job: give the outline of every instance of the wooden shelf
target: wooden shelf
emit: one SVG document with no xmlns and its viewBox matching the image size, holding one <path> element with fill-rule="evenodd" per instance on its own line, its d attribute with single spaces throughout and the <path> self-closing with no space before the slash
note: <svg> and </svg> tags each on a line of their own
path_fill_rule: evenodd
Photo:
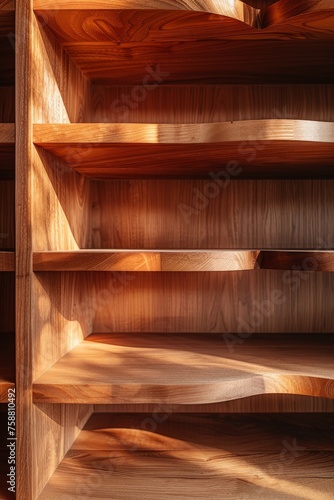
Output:
<svg viewBox="0 0 334 500">
<path fill-rule="evenodd" d="M 332 415 L 324 416 L 301 414 L 294 416 L 272 414 L 266 416 L 242 415 L 167 415 L 162 410 L 155 428 L 152 414 L 126 415 L 94 414 L 68 452 L 40 496 L 38 500 L 56 500 L 66 495 L 70 498 L 82 497 L 90 484 L 99 484 L 91 489 L 95 500 L 114 498 L 128 500 L 143 498 L 149 500 L 177 498 L 201 499 L 209 497 L 216 500 L 266 497 L 275 500 L 326 498 L 334 488 Z"/>
<path fill-rule="evenodd" d="M 261 269 L 314 271 L 329 272 L 334 271 L 334 252 L 329 252 L 269 251 L 232 251 L 210 250 L 205 251 L 189 250 L 179 250 L 175 251 L 163 250 L 81 250 L 77 251 L 34 252 L 33 257 L 33 268 L 35 272 L 60 271 L 136 271 L 187 272 L 210 271 L 235 271 Z M 13 259 L 13 264 L 9 264 L 14 266 L 14 257 L 9 254 L 7 258 Z"/>
<path fill-rule="evenodd" d="M 115 250 L 83 250 L 67 252 L 42 252 L 34 253 L 33 260 L 34 271 L 230 271 L 254 269 L 259 252 L 253 251 L 194 251 L 190 250 L 184 251 L 169 251 L 163 250 L 151 251 L 139 250 L 135 251 Z"/>
<path fill-rule="evenodd" d="M 13 252 L 4 252 L 0 251 L 0 272 L 4 272 L 3 271 L 7 272 L 11 271 L 15 271 L 15 253 Z"/>
<path fill-rule="evenodd" d="M 290 335 L 254 336 L 243 342 L 237 335 L 228 337 L 229 341 L 225 342 L 222 336 L 179 334 L 111 334 L 93 334 L 54 364 L 50 369 L 34 382 L 33 391 L 35 402 L 104 404 L 111 403 L 150 403 L 158 402 L 181 404 L 196 404 L 220 402 L 261 394 L 290 394 L 326 397 L 334 397 L 332 388 L 334 377 L 333 357 L 334 345 L 332 337 L 317 335 Z"/>
<path fill-rule="evenodd" d="M 34 125 L 34 143 L 55 156 L 78 172 L 95 178 L 160 176 L 161 177 L 207 177 L 213 168 L 222 168 L 229 178 L 265 177 L 264 178 L 304 177 L 309 178 L 334 177 L 333 159 L 334 149 L 334 123 L 291 120 L 274 120 L 250 120 L 228 123 L 182 124 L 82 124 Z M 254 143 L 260 146 L 255 149 L 249 146 Z M 318 169 L 313 168 L 316 160 Z"/>
<path fill-rule="evenodd" d="M 260 26 L 264 14 L 239 0 L 201 3 L 190 0 L 181 3 L 176 1 L 130 2 L 118 1 L 113 3 L 110 10 L 110 2 L 98 1 L 93 4 L 64 1 L 50 10 L 48 2 L 41 0 L 34 3 L 35 12 L 43 22 L 47 14 L 47 28 L 41 28 L 46 33 L 50 32 L 85 76 L 93 83 L 118 85 L 123 84 L 140 85 L 154 82 L 152 75 L 147 71 L 147 67 L 161 68 L 164 83 L 277 83 L 281 82 L 300 83 L 328 83 L 332 81 L 334 71 L 330 64 L 334 56 L 332 26 L 334 13 L 321 1 L 317 7 L 303 6 L 299 1 L 295 9 L 285 9 L 282 17 L 272 11 L 265 25 Z M 242 42 L 248 43 L 246 53 Z M 301 14 L 294 17 L 294 11 Z"/>
<path fill-rule="evenodd" d="M 15 125 L 11 123 L 0 123 L 0 147 L 3 145 L 8 145 L 15 144 Z"/>
<path fill-rule="evenodd" d="M 7 490 L 7 481 L 8 479 L 7 474 L 9 473 L 8 456 L 9 455 L 7 446 L 8 442 L 6 438 L 7 438 L 8 434 L 8 418 L 7 405 L 3 404 L 0 404 L 0 496 L 1 500 L 12 500 L 15 496 Z"/>
<path fill-rule="evenodd" d="M 15 337 L 14 333 L 6 333 L 0 332 L 0 403 L 7 402 L 8 400 L 8 389 L 15 386 L 14 379 L 15 381 Z"/>
</svg>

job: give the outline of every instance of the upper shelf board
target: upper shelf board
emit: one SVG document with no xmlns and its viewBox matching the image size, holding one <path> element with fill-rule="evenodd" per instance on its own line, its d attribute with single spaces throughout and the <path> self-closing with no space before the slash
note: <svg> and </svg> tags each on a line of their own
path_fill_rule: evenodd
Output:
<svg viewBox="0 0 334 500">
<path fill-rule="evenodd" d="M 80 3 L 77 11 L 77 3 L 61 2 L 48 9 L 44 2 L 35 2 L 35 11 L 42 24 L 41 29 L 49 36 L 55 37 L 84 75 L 94 83 L 107 84 L 152 85 L 167 83 L 276 83 L 282 82 L 299 83 L 324 83 L 333 81 L 334 71 L 332 63 L 334 52 L 333 44 L 334 36 L 334 9 L 329 10 L 327 1 L 302 7 L 299 1 L 295 9 L 281 9 L 274 14 L 266 13 L 270 24 L 275 18 L 278 22 L 259 30 L 264 14 L 240 1 L 176 1 L 162 0 L 155 2 L 113 2 L 110 10 L 110 2 Z"/>
</svg>

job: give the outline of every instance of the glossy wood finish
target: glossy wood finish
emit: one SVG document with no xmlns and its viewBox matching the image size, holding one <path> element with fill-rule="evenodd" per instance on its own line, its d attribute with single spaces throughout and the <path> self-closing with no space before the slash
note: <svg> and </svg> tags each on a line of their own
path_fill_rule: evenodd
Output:
<svg viewBox="0 0 334 500">
<path fill-rule="evenodd" d="M 78 252 L 42 252 L 34 253 L 33 264 L 34 271 L 157 271 L 230 271 L 254 269 L 259 252 L 255 251 L 235 252 L 199 252 L 195 251 L 181 252 L 173 252 L 165 251 L 155 252 L 139 251 L 133 252 L 119 251 L 87 250 Z"/>
<path fill-rule="evenodd" d="M 72 60 L 92 83 L 141 85 L 156 84 L 154 70 L 158 70 L 158 84 L 162 81 L 172 83 L 265 83 L 289 82 L 294 83 L 332 83 L 333 71 L 330 65 L 333 54 L 331 46 L 332 32 L 330 28 L 334 20 L 333 11 L 322 8 L 311 10 L 304 20 L 304 15 L 294 17 L 285 24 L 261 30 L 240 22 L 232 12 L 232 18 L 225 15 L 207 14 L 202 12 L 158 11 L 159 2 L 153 2 L 152 7 L 156 11 L 129 10 L 130 4 L 126 4 L 126 9 L 117 10 L 117 4 L 113 5 L 113 11 L 85 11 L 77 14 L 76 10 L 68 11 L 57 10 L 54 14 L 36 3 L 35 8 L 43 23 L 45 18 L 50 29 Z M 248 22 L 261 26 L 261 12 L 253 9 Z M 240 42 L 247 41 L 247 58 Z M 193 6 L 183 1 L 181 5 L 186 11 Z M 195 2 L 195 10 L 202 10 L 202 3 Z M 231 2 L 222 2 L 231 9 Z M 210 2 L 204 10 L 211 11 Z M 243 11 L 251 8 L 242 4 Z M 132 29 L 140 24 L 141 29 Z M 223 60 L 224 66 L 218 63 Z"/>
<path fill-rule="evenodd" d="M 334 129 L 329 123 L 286 120 L 266 120 L 229 123 L 173 125 L 149 124 L 120 124 L 114 125 L 104 124 L 34 125 L 34 143 L 39 146 L 82 174 L 96 178 L 114 178 L 127 177 L 134 178 L 159 176 L 164 177 L 207 177 L 213 169 L 218 170 L 223 165 L 227 165 L 227 175 L 237 177 L 280 177 L 319 177 L 333 177 Z M 317 161 L 318 168 L 314 170 L 314 161 Z"/>
<path fill-rule="evenodd" d="M 150 252 L 138 250 L 134 252 L 123 250 L 114 251 L 96 250 L 80 250 L 82 251 L 56 252 L 36 252 L 33 256 L 33 271 L 157 271 L 166 271 L 170 272 L 185 271 L 191 272 L 206 271 L 230 271 L 262 269 L 311 271 L 328 272 L 334 271 L 334 252 L 298 252 L 270 251 L 208 251 L 204 252 L 196 251 L 160 251 Z M 11 254 L 0 255 L 0 269 L 1 267 L 1 257 L 3 257 L 3 270 L 12 270 Z"/>
<path fill-rule="evenodd" d="M 55 500 L 64 495 L 75 497 L 93 492 L 95 499 L 110 498 L 110 491 L 118 499 L 135 499 L 143 496 L 150 500 L 158 498 L 169 499 L 171 490 L 174 498 L 204 499 L 210 491 L 210 498 L 216 499 L 257 498 L 269 494 L 273 500 L 286 500 L 299 497 L 310 500 L 315 496 L 326 498 L 333 489 L 332 469 L 333 465 L 333 439 L 331 429 L 331 417 L 318 417 L 302 414 L 298 418 L 284 415 L 254 416 L 175 415 L 157 425 L 155 432 L 145 426 L 150 420 L 150 413 L 136 416 L 116 416 L 94 415 L 60 465 L 41 496 L 41 500 Z M 293 444 L 299 448 L 294 455 L 287 448 Z M 97 486 L 89 486 L 94 482 Z"/>
<path fill-rule="evenodd" d="M 87 394 L 87 386 L 99 384 L 93 375 L 104 360 L 84 357 L 86 369 L 78 375 L 78 387 L 67 370 L 68 391 L 83 404 L 67 403 L 63 392 L 56 403 L 33 403 L 32 385 L 91 341 L 90 333 L 97 331 L 110 338 L 145 340 L 147 353 L 159 352 L 156 370 L 166 362 L 162 341 L 190 339 L 211 347 L 184 355 L 203 387 L 205 365 L 196 371 L 195 358 L 220 357 L 212 350 L 218 338 L 230 354 L 228 346 L 248 350 L 255 332 L 274 335 L 275 348 L 269 349 L 269 360 L 294 357 L 286 372 L 295 373 L 297 363 L 305 362 L 305 378 L 278 373 L 278 393 L 197 406 L 205 412 L 236 411 L 333 411 L 333 400 L 319 396 L 331 394 L 331 371 L 315 357 L 321 349 L 329 357 L 333 320 L 333 273 L 263 270 L 190 272 L 212 263 L 202 255 L 225 251 L 276 250 L 333 250 L 333 180 L 245 181 L 231 175 L 231 183 L 212 178 L 205 162 L 214 144 L 205 142 L 201 160 L 190 133 L 185 153 L 177 142 L 177 134 L 171 134 L 173 144 L 138 144 L 131 124 L 145 123 L 142 132 L 154 126 L 164 138 L 163 128 L 214 129 L 217 122 L 230 129 L 243 127 L 243 121 L 276 120 L 284 136 L 264 149 L 260 137 L 250 136 L 255 144 L 247 144 L 251 123 L 246 124 L 233 149 L 227 148 L 218 163 L 218 149 L 211 154 L 219 172 L 227 167 L 227 161 L 240 161 L 245 177 L 332 177 L 333 141 L 321 142 L 333 130 L 333 84 L 316 87 L 308 82 L 333 82 L 332 17 L 324 3 L 296 2 L 292 14 L 273 24 L 265 14 L 266 2 L 195 1 L 187 0 L 112 1 L 77 2 L 26 1 L 16 20 L 21 50 L 17 50 L 17 110 L 16 137 L 17 159 L 17 282 L 18 372 L 20 447 L 18 470 L 19 499 L 36 500 L 44 488 L 46 498 L 112 496 L 110 482 L 105 491 L 96 485 L 96 472 L 107 455 L 102 451 L 93 457 L 93 478 L 90 474 L 92 463 L 87 440 L 75 461 L 76 472 L 85 464 L 85 478 L 93 480 L 88 490 L 78 491 L 71 461 L 69 475 L 50 478 L 93 411 L 94 394 Z M 204 176 L 204 180 L 109 180 L 99 181 L 74 171 L 82 168 L 110 168 L 111 153 L 115 162 L 133 162 L 138 155 L 137 173 L 127 169 L 133 178 L 152 161 L 152 145 L 162 154 L 154 160 L 162 165 L 160 175 L 180 175 L 180 168 L 189 169 L 184 176 Z M 313 488 L 315 475 L 323 477 L 323 463 L 312 458 L 304 461 L 285 493 L 297 494 L 297 486 Z M 122 111 L 113 101 L 142 94 L 148 65 L 170 74 L 142 100 Z M 139 253 L 151 253 L 168 258 L 174 272 L 132 272 Z M 92 151 L 90 141 L 109 141 L 108 133 L 118 122 L 131 132 L 117 152 L 112 143 Z M 117 475 L 117 487 L 129 499 L 126 488 L 138 471 L 126 452 L 120 459 L 126 475 Z M 211 480 L 200 490 L 200 470 L 192 461 L 183 475 L 183 460 L 170 467 L 182 476 L 182 484 L 190 466 L 192 484 L 207 497 Z M 70 142 L 58 143 L 58 158 L 44 147 L 45 140 L 54 141 L 53 132 L 73 124 Z M 203 457 L 220 471 L 221 462 L 233 471 L 228 486 L 237 484 L 235 462 L 209 453 Z M 309 133 L 307 144 L 299 136 L 288 142 L 285 131 L 294 129 L 291 120 L 304 120 L 300 125 Z M 133 253 L 126 264 L 131 270 L 120 272 L 117 249 Z M 286 357 L 284 334 L 298 333 L 294 347 Z M 151 454 L 144 482 L 146 495 L 149 475 L 156 470 L 156 457 Z M 126 364 L 106 367 L 107 385 Z M 42 146 L 33 145 L 33 126 L 42 127 Z M 127 411 L 138 412 L 141 407 L 128 391 Z M 163 491 L 176 499 L 179 483 L 171 483 Z M 103 397 L 104 411 L 118 412 L 125 405 L 109 406 Z M 260 464 L 268 463 L 272 451 L 265 450 L 258 459 Z M 311 398 L 279 394 L 285 391 L 313 394 Z M 136 357 L 140 371 L 130 382 L 136 384 L 145 370 Z M 247 361 L 255 369 L 259 347 Z M 176 368 L 169 365 L 166 381 L 177 375 Z M 245 337 L 222 337 L 239 329 Z M 333 490 L 327 478 L 316 484 L 318 492 L 324 484 Z M 34 272 L 33 254 L 44 270 Z M 278 496 L 287 481 L 278 475 L 279 483 Z M 242 495 L 249 493 L 249 483 L 242 481 Z M 175 271 L 189 265 L 189 253 L 194 258 L 187 272 Z M 154 500 L 161 495 L 150 480 Z M 185 411 L 196 412 L 196 405 L 186 404 Z M 144 176 L 156 176 L 151 164 Z M 191 168 L 196 156 L 204 164 Z M 245 85 L 220 85 L 231 80 Z M 261 370 L 270 370 L 263 359 Z M 141 254 L 139 265 L 148 263 Z M 246 384 L 235 378 L 242 390 Z M 157 402 L 146 392 L 147 401 Z M 315 143 L 316 129 L 322 132 Z M 257 88 L 259 82 L 272 82 Z M 125 439 L 132 437 L 126 428 Z M 115 175 L 126 175 L 125 169 Z"/>
<path fill-rule="evenodd" d="M 188 11 L 203 12 L 222 15 L 237 19 L 237 20 L 249 22 L 258 15 L 258 11 L 240 0 L 220 0 L 216 1 L 212 0 L 207 1 L 187 0 L 150 0 L 145 3 L 135 0 L 117 0 L 112 2 L 112 9 L 121 11 L 126 10 L 147 10 Z M 75 10 L 77 11 L 90 9 L 99 10 L 111 9 L 109 0 L 94 0 L 93 2 L 65 0 L 58 0 L 53 6 L 57 13 L 61 14 L 63 10 Z M 48 15 L 52 15 L 52 11 L 48 2 L 44 0 L 34 0 L 34 7 L 35 12 L 46 10 Z"/>
<path fill-rule="evenodd" d="M 151 333 L 139 335 L 93 334 L 67 354 L 33 383 L 34 402 L 71 403 L 90 403 L 94 404 L 113 403 L 123 404 L 128 403 L 201 404 L 231 400 L 260 394 L 283 393 L 334 398 L 333 341 L 330 337 L 308 336 L 253 337 L 232 349 L 218 336 L 160 335 Z"/>
</svg>

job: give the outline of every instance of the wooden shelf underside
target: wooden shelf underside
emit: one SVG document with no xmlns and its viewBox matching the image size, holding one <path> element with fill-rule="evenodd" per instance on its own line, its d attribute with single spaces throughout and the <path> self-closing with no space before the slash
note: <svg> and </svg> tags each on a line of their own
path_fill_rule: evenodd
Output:
<svg viewBox="0 0 334 500">
<path fill-rule="evenodd" d="M 128 500 L 142 498 L 156 500 L 207 498 L 208 494 L 213 499 L 270 498 L 274 500 L 329 498 L 334 486 L 333 472 L 334 450 L 332 427 L 332 415 L 322 416 L 303 414 L 294 416 L 280 415 L 257 416 L 251 415 L 174 415 L 162 413 L 157 415 L 158 423 L 154 421 L 152 414 L 126 415 L 94 414 L 90 419 L 62 461 L 39 498 L 41 500 L 57 500 L 64 495 L 70 498 L 83 497 L 89 491 L 86 485 L 94 484 L 94 500 L 114 498 Z"/>
<path fill-rule="evenodd" d="M 9 333 L 4 333 L 0 332 L 0 403 L 7 402 L 8 400 L 8 389 L 15 386 L 14 382 L 15 378 L 15 335 L 13 332 Z"/>
<path fill-rule="evenodd" d="M 82 250 L 78 251 L 36 252 L 33 256 L 33 268 L 35 272 L 44 271 L 116 271 L 187 272 L 210 271 L 235 271 L 261 269 L 318 271 L 327 272 L 334 271 L 334 252 L 298 252 L 276 251 L 222 251 L 218 250 L 198 251 L 191 250 L 181 251 L 171 251 L 163 250 L 151 251 L 139 250 L 135 251 L 117 250 Z M 0 270 L 1 268 L 1 252 L 0 254 Z"/>
<path fill-rule="evenodd" d="M 200 404 L 227 401 L 262 394 L 292 394 L 334 398 L 333 340 L 330 336 L 312 335 L 260 335 L 245 339 L 237 335 L 220 336 L 207 334 L 111 334 L 93 334 L 64 356 L 45 373 L 34 382 L 33 391 L 35 402 L 105 404 L 147 403 Z"/>
<path fill-rule="evenodd" d="M 136 176 L 135 177 L 155 176 L 170 177 L 178 176 L 194 177 L 203 176 L 207 178 L 212 169 L 222 169 L 221 175 L 218 180 L 222 185 L 227 178 L 276 177 L 306 177 L 317 178 L 334 176 L 333 160 L 334 150 L 334 123 L 297 120 L 274 120 L 248 120 L 231 123 L 177 124 L 80 124 L 34 125 L 34 143 L 55 156 L 75 170 L 88 176 L 99 178 Z"/>
<path fill-rule="evenodd" d="M 194 82 L 219 83 L 225 82 L 256 83 L 264 82 L 319 83 L 332 82 L 334 70 L 330 65 L 334 55 L 333 40 L 334 11 L 325 0 L 317 5 L 302 7 L 300 0 L 295 9 L 283 9 L 277 14 L 268 12 L 265 16 L 237 0 L 238 6 L 232 5 L 230 0 L 204 3 L 190 0 L 185 2 L 159 1 L 140 5 L 136 2 L 114 2 L 112 10 L 106 1 L 87 6 L 83 3 L 81 12 L 76 9 L 77 2 L 60 2 L 60 7 L 52 5 L 52 9 L 43 9 L 43 2 L 35 2 L 35 11 L 42 21 L 45 30 L 45 19 L 47 15 L 47 32 L 51 32 L 85 76 L 94 83 L 139 85 L 156 82 L 147 67 L 161 69 L 162 80 L 166 83 Z M 244 49 L 242 41 L 247 42 L 247 55 Z M 222 15 L 212 14 L 217 9 Z M 261 26 L 261 17 L 265 25 Z"/>
</svg>

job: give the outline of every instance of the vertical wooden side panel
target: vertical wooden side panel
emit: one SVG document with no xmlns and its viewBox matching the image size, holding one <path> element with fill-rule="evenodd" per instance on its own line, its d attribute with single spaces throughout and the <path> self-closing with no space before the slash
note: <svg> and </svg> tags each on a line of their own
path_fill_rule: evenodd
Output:
<svg viewBox="0 0 334 500">
<path fill-rule="evenodd" d="M 39 332 L 33 329 L 37 322 L 32 323 L 32 310 L 36 311 L 40 323 L 46 320 L 47 307 L 32 291 L 33 278 L 32 267 L 32 246 L 33 234 L 38 240 L 39 220 L 32 218 L 33 206 L 41 203 L 45 199 L 39 197 L 39 193 L 50 181 L 41 161 L 33 147 L 32 142 L 33 104 L 37 111 L 35 115 L 53 120 L 68 121 L 60 95 L 44 50 L 40 43 L 40 36 L 36 26 L 31 0 L 18 0 L 16 13 L 18 40 L 16 56 L 16 81 L 20 83 L 16 88 L 17 118 L 16 127 L 16 168 L 17 172 L 16 195 L 17 202 L 16 235 L 17 248 L 16 261 L 17 270 L 16 289 L 16 318 L 17 340 L 16 358 L 17 374 L 17 445 L 19 452 L 17 456 L 17 499 L 36 500 L 45 485 L 91 413 L 92 406 L 58 406 L 46 405 L 38 407 L 32 401 L 32 383 L 35 370 L 45 370 L 48 366 L 43 355 L 36 350 Z M 53 335 L 58 334 L 49 327 L 42 338 L 45 350 L 52 345 L 55 357 L 63 353 L 58 343 L 53 344 Z M 42 86 L 36 79 L 39 63 L 46 74 L 46 80 Z M 32 183 L 32 169 L 34 165 L 40 177 L 37 185 Z M 41 92 L 42 87 L 51 99 L 47 102 Z M 50 207 L 43 204 L 43 211 L 48 212 Z M 52 189 L 44 195 L 51 196 Z"/>
<path fill-rule="evenodd" d="M 33 13 L 34 37 L 34 50 L 32 54 L 32 66 L 34 82 L 32 90 L 35 104 L 33 115 L 33 123 L 61 123 L 78 122 L 83 121 L 84 107 L 90 95 L 90 85 L 88 81 L 78 69 L 52 34 L 47 28 L 48 16 L 45 14 L 42 22 L 39 22 Z"/>
<path fill-rule="evenodd" d="M 32 0 L 17 0 L 16 9 L 16 30 L 19 35 L 16 50 L 16 81 L 20 83 L 16 87 L 16 199 L 20 201 L 16 206 L 16 240 L 17 244 L 16 259 L 16 361 L 17 399 L 17 447 L 19 451 L 17 458 L 17 497 L 33 500 L 35 491 L 34 485 L 33 468 L 34 449 L 36 444 L 32 440 L 33 412 L 31 386 L 32 382 L 31 373 L 31 355 L 29 347 L 29 338 L 31 334 L 31 292 L 32 258 L 30 209 L 31 200 L 29 187 L 30 175 L 29 165 L 31 158 L 31 86 L 30 77 L 31 64 L 30 57 Z"/>
</svg>

